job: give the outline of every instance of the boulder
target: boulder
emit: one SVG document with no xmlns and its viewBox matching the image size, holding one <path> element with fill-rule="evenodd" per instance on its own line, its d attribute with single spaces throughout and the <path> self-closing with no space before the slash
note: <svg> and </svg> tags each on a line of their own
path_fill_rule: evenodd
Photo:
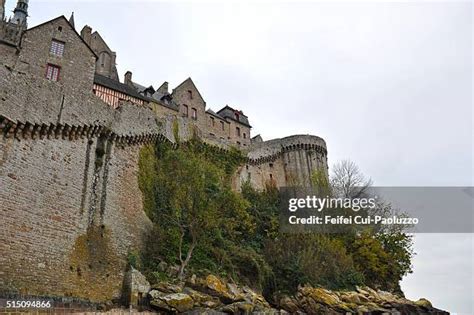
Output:
<svg viewBox="0 0 474 315">
<path fill-rule="evenodd" d="M 160 282 L 160 283 L 153 285 L 152 288 L 161 292 L 168 293 L 181 293 L 183 289 L 183 288 L 182 284 L 175 284 L 167 282 Z"/>
<path fill-rule="evenodd" d="M 237 298 L 231 294 L 228 289 L 226 283 L 214 275 L 210 274 L 204 279 L 200 278 L 196 279 L 194 287 L 198 290 L 206 293 L 212 296 L 218 297 L 224 304 L 228 304 L 234 302 Z"/>
<path fill-rule="evenodd" d="M 262 295 L 257 293 L 248 287 L 243 287 L 243 294 L 242 294 L 245 300 L 246 301 L 260 307 L 265 309 L 270 308 L 270 305 Z"/>
<path fill-rule="evenodd" d="M 288 296 L 283 296 L 279 301 L 279 307 L 289 312 L 290 313 L 296 313 L 300 308 L 297 301 L 294 299 Z"/>
<path fill-rule="evenodd" d="M 332 293 L 331 291 L 320 288 L 306 287 L 302 287 L 301 289 L 300 287 L 298 294 L 302 295 L 303 296 L 312 298 L 315 302 L 329 306 L 337 306 L 341 304 L 341 301 L 336 294 Z"/>
<path fill-rule="evenodd" d="M 414 303 L 418 306 L 419 306 L 427 308 L 431 308 L 433 307 L 430 301 L 424 298 L 420 298 L 419 300 Z"/>
<path fill-rule="evenodd" d="M 183 288 L 183 293 L 187 294 L 193 299 L 195 307 L 196 306 L 208 308 L 215 308 L 221 305 L 222 304 L 218 298 L 216 297 L 211 296 L 207 294 L 200 292 L 188 287 Z"/>
<path fill-rule="evenodd" d="M 149 292 L 150 300 L 150 304 L 155 307 L 159 309 L 171 312 L 184 312 L 189 310 L 193 308 L 194 302 L 192 298 L 188 294 L 180 293 L 174 293 L 168 294 L 157 290 L 153 290 Z"/>
<path fill-rule="evenodd" d="M 355 304 L 361 304 L 361 298 L 359 294 L 355 292 L 344 292 L 340 294 L 340 298 L 343 302 Z M 364 297 L 363 294 L 362 297 Z"/>
</svg>

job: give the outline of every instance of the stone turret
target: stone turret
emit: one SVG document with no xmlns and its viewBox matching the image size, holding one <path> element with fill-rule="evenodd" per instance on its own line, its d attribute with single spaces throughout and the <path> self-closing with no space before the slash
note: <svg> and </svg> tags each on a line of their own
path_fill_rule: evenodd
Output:
<svg viewBox="0 0 474 315">
<path fill-rule="evenodd" d="M 27 25 L 28 9 L 28 0 L 18 0 L 17 4 L 13 12 L 14 12 L 14 16 L 12 20 L 13 23 L 21 25 Z"/>
<path fill-rule="evenodd" d="M 28 4 L 28 0 L 18 0 L 17 4 L 14 10 L 14 16 L 9 18 L 8 20 L 5 20 L 5 0 L 0 0 L 0 39 L 5 45 L 13 47 L 18 47 L 20 42 L 21 36 L 27 28 Z"/>
</svg>

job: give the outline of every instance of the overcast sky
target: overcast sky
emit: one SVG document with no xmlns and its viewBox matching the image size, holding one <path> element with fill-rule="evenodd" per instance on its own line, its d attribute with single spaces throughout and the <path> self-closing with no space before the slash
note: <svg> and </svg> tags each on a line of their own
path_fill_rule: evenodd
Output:
<svg viewBox="0 0 474 315">
<path fill-rule="evenodd" d="M 328 145 L 330 165 L 342 159 L 351 159 L 380 186 L 452 186 L 473 185 L 472 35 L 472 2 L 338 2 L 302 2 L 296 3 L 272 2 L 208 2 L 108 1 L 98 4 L 88 1 L 48 1 L 30 0 L 29 26 L 33 26 L 62 14 L 68 17 L 73 10 L 78 31 L 86 24 L 98 31 L 116 53 L 120 77 L 127 70 L 132 71 L 134 81 L 157 88 L 166 79 L 173 88 L 190 75 L 211 109 L 217 110 L 227 104 L 245 111 L 253 127 L 253 135 L 260 134 L 266 139 L 298 134 L 314 134 L 324 138 Z M 414 274 L 403 280 L 403 288 L 409 298 L 427 297 L 438 307 L 462 313 L 473 313 L 473 239 L 472 235 L 418 235 L 415 246 L 418 254 L 414 261 Z M 7 0 L 7 10 L 13 9 L 15 0 Z"/>
</svg>

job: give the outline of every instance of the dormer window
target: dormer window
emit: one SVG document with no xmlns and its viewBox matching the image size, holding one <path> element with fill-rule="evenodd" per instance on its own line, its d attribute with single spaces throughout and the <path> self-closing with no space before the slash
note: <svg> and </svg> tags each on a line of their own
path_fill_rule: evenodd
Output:
<svg viewBox="0 0 474 315">
<path fill-rule="evenodd" d="M 235 113 L 235 118 L 238 122 L 239 120 L 239 114 L 237 113 Z"/>
<path fill-rule="evenodd" d="M 50 49 L 50 53 L 56 56 L 61 57 L 63 56 L 65 43 L 60 41 L 54 40 L 53 38 Z"/>
</svg>

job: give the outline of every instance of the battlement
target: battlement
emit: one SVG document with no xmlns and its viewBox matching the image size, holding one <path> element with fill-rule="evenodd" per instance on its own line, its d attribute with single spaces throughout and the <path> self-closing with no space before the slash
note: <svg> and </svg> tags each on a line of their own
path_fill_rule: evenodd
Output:
<svg viewBox="0 0 474 315">
<path fill-rule="evenodd" d="M 265 141 L 263 142 L 253 143 L 249 152 L 248 155 L 251 164 L 259 164 L 272 161 L 285 152 L 304 150 L 308 151 L 313 150 L 327 157 L 327 150 L 325 141 L 321 137 L 310 135 L 293 135 L 287 137 Z"/>
</svg>

